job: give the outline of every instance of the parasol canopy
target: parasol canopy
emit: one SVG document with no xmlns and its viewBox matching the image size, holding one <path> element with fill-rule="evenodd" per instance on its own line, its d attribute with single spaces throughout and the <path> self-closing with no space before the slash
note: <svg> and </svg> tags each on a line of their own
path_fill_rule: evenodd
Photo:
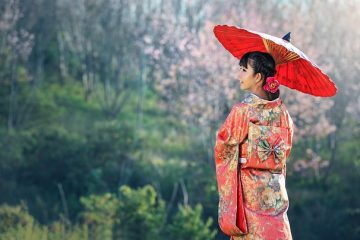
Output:
<svg viewBox="0 0 360 240">
<path fill-rule="evenodd" d="M 267 34 L 227 25 L 216 25 L 213 30 L 216 37 L 223 46 L 235 57 L 239 59 L 246 53 L 250 51 L 256 51 L 267 52 L 271 54 L 275 60 L 277 73 L 276 72 L 275 78 L 279 80 L 280 84 L 310 95 L 324 97 L 330 97 L 336 95 L 337 89 L 333 81 L 310 59 L 300 50 L 290 43 L 290 33 L 287 34 L 282 38 L 275 37 Z"/>
</svg>

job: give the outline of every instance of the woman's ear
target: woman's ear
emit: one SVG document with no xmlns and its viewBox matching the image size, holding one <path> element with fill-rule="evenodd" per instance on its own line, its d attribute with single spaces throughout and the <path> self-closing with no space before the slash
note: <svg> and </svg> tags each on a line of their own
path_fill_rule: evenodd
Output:
<svg viewBox="0 0 360 240">
<path fill-rule="evenodd" d="M 262 83 L 262 77 L 261 73 L 256 73 L 255 76 L 255 80 L 256 84 L 261 83 Z"/>
</svg>

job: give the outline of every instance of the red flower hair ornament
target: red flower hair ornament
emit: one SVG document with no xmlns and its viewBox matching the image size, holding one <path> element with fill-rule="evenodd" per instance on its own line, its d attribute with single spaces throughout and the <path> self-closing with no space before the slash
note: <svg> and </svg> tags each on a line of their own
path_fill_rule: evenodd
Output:
<svg viewBox="0 0 360 240">
<path fill-rule="evenodd" d="M 277 91 L 278 91 L 280 84 L 278 80 L 273 77 L 267 77 L 266 79 L 266 83 L 263 87 L 264 90 L 268 92 L 275 93 Z"/>
</svg>

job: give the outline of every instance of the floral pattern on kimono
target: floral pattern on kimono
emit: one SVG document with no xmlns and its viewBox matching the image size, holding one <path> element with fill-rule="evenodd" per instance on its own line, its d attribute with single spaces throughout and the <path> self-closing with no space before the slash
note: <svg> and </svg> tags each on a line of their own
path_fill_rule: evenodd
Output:
<svg viewBox="0 0 360 240">
<path fill-rule="evenodd" d="M 241 103 L 235 104 L 224 122 L 217 132 L 216 141 L 214 149 L 216 172 L 219 196 L 218 220 L 221 230 L 234 240 L 241 239 L 292 239 L 287 213 L 289 203 L 285 185 L 286 171 L 286 163 L 291 150 L 293 134 L 293 123 L 285 106 L 280 98 L 270 101 L 264 100 L 253 94 L 249 94 Z"/>
</svg>

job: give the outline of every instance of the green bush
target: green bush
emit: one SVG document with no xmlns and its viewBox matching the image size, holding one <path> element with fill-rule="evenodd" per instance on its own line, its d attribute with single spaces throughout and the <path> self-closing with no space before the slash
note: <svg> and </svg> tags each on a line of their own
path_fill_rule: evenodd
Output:
<svg viewBox="0 0 360 240">
<path fill-rule="evenodd" d="M 176 240 L 190 239 L 193 240 L 209 240 L 214 239 L 217 232 L 217 230 L 211 230 L 211 226 L 213 222 L 213 218 L 208 218 L 206 222 L 203 221 L 201 217 L 203 209 L 202 204 L 197 204 L 194 209 L 188 205 L 178 205 L 179 210 L 172 219 L 172 223 L 168 227 L 169 239 Z"/>
<path fill-rule="evenodd" d="M 166 215 L 165 210 L 165 202 L 161 199 L 158 198 L 155 190 L 151 185 L 145 185 L 143 188 L 133 189 L 128 186 L 124 185 L 119 188 L 120 196 L 120 205 L 118 211 L 118 215 L 120 222 L 117 226 L 116 230 L 117 238 L 122 239 L 158 239 L 161 234 Z"/>
<path fill-rule="evenodd" d="M 114 223 L 118 222 L 119 219 L 116 218 L 116 212 L 119 205 L 119 200 L 113 194 L 107 193 L 101 196 L 92 195 L 88 197 L 82 197 L 80 201 L 85 206 L 85 211 L 81 214 L 86 224 L 89 228 L 89 233 L 92 239 L 111 240 L 113 236 L 113 229 Z"/>
<path fill-rule="evenodd" d="M 19 227 L 25 226 L 31 224 L 34 220 L 32 216 L 28 214 L 27 207 L 23 204 L 19 206 L 10 206 L 6 204 L 4 204 L 0 206 L 0 233 L 4 233 L 5 232 L 9 229 L 15 226 L 21 226 Z"/>
</svg>

